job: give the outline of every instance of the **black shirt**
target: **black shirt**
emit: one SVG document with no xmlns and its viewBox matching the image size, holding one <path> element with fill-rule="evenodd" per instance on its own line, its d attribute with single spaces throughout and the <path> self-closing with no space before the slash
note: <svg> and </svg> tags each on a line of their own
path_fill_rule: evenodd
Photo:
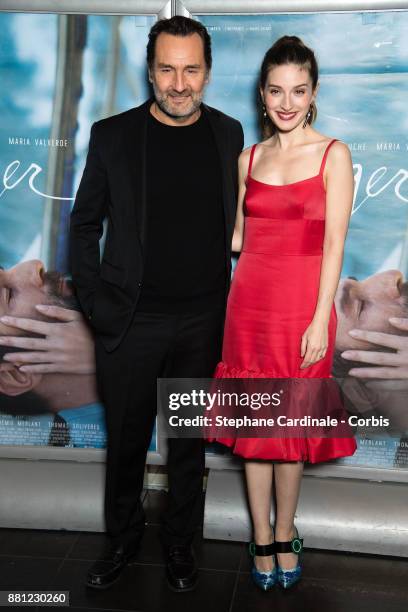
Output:
<svg viewBox="0 0 408 612">
<path fill-rule="evenodd" d="M 145 261 L 142 291 L 138 303 L 138 310 L 148 309 L 158 312 L 187 312 L 207 309 L 222 304 L 225 298 L 226 274 L 225 233 L 222 193 L 222 181 L 220 161 L 209 123 L 203 112 L 195 123 L 187 126 L 169 126 L 158 121 L 149 112 L 147 138 L 147 234 L 145 244 Z"/>
</svg>

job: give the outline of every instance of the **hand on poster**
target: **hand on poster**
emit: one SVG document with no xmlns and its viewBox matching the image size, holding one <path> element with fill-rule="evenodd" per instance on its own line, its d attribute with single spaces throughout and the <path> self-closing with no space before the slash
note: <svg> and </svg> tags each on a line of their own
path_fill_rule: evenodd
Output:
<svg viewBox="0 0 408 612">
<path fill-rule="evenodd" d="M 345 359 L 370 364 L 370 367 L 354 367 L 348 371 L 348 375 L 360 378 L 376 379 L 380 378 L 393 380 L 398 379 L 408 379 L 408 336 L 356 329 L 352 329 L 349 333 L 355 339 L 372 343 L 391 350 L 392 352 L 377 351 L 369 350 L 346 350 L 340 354 Z M 397 329 L 404 332 L 408 332 L 408 318 L 403 318 L 391 317 L 388 322 Z"/>
<path fill-rule="evenodd" d="M 2 317 L 2 323 L 29 333 L 41 334 L 42 338 L 22 336 L 0 336 L 0 345 L 24 349 L 23 352 L 5 353 L 3 360 L 10 362 L 19 367 L 20 371 L 42 374 L 49 373 L 90 374 L 95 373 L 95 358 L 93 337 L 80 312 L 54 305 L 36 305 L 37 310 L 43 315 L 56 321 L 48 322 L 18 317 Z"/>
</svg>

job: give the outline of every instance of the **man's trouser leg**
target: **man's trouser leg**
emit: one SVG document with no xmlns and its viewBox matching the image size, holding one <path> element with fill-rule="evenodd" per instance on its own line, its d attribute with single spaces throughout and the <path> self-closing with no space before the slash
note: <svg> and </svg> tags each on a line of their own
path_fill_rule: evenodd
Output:
<svg viewBox="0 0 408 612">
<path fill-rule="evenodd" d="M 203 512 L 203 480 L 205 463 L 203 439 L 185 438 L 168 439 L 168 482 L 169 488 L 167 509 L 164 515 L 161 534 L 164 546 L 176 544 L 190 544 L 202 522 Z M 172 350 L 167 359 L 163 376 L 170 378 L 211 378 L 220 356 L 222 340 L 224 310 L 221 308 L 216 311 L 185 316 L 180 319 Z"/>
<path fill-rule="evenodd" d="M 146 456 L 150 442 L 156 414 L 156 380 L 162 368 L 167 348 L 172 335 L 172 326 L 169 320 L 154 314 L 136 313 L 131 326 L 119 347 L 111 353 L 107 353 L 97 337 L 96 342 L 97 378 L 102 401 L 104 405 L 108 438 L 107 451 L 105 495 L 105 514 L 107 533 L 116 544 L 136 545 L 144 528 L 145 516 L 141 500 Z"/>
</svg>

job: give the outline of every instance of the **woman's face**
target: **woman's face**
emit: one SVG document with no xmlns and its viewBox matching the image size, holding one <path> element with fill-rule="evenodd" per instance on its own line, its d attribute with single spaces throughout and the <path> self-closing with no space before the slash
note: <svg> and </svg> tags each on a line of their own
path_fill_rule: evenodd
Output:
<svg viewBox="0 0 408 612">
<path fill-rule="evenodd" d="M 314 92 L 310 73 L 308 69 L 295 64 L 285 64 L 273 67 L 269 70 L 265 86 L 261 93 L 262 99 L 269 117 L 278 130 L 283 132 L 287 132 L 291 131 L 303 123 L 311 103 L 315 98 L 317 91 L 317 86 Z"/>
</svg>

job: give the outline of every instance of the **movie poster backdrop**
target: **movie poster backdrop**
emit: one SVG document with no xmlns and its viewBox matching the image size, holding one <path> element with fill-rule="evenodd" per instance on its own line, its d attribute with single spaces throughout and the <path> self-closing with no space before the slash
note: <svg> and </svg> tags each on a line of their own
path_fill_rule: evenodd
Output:
<svg viewBox="0 0 408 612">
<path fill-rule="evenodd" d="M 115 16 L 0 13 L 2 40 L 0 51 L 1 104 L 0 133 L 0 271 L 1 313 L 22 318 L 18 328 L 0 323 L 0 336 L 22 336 L 22 347 L 13 349 L 36 363 L 38 352 L 29 351 L 29 337 L 43 338 L 48 367 L 39 373 L 26 373 L 9 357 L 12 349 L 0 344 L 0 444 L 105 448 L 106 438 L 103 409 L 96 390 L 92 334 L 77 306 L 70 286 L 67 247 L 69 215 L 85 161 L 92 122 L 142 103 L 150 94 L 146 77 L 145 47 L 154 16 Z M 408 291 L 406 279 L 408 263 L 408 113 L 403 92 L 407 91 L 408 43 L 404 34 L 408 27 L 408 12 L 390 12 L 196 16 L 208 27 L 213 43 L 213 70 L 205 101 L 242 121 L 246 147 L 260 140 L 256 102 L 258 72 L 264 52 L 283 34 L 296 34 L 315 50 L 320 66 L 317 130 L 347 143 L 353 156 L 355 180 L 355 196 L 340 285 L 336 297 L 338 328 L 333 374 L 340 380 L 350 413 L 388 417 L 391 424 L 387 432 L 363 429 L 358 432 L 358 449 L 354 456 L 338 460 L 343 465 L 408 468 L 407 404 L 408 394 Z M 348 334 L 353 329 L 369 332 L 364 338 Z M 37 309 L 36 304 L 52 305 L 52 310 Z M 399 317 L 399 324 L 391 323 L 389 317 Z M 149 450 L 156 450 L 155 434 Z"/>
</svg>

